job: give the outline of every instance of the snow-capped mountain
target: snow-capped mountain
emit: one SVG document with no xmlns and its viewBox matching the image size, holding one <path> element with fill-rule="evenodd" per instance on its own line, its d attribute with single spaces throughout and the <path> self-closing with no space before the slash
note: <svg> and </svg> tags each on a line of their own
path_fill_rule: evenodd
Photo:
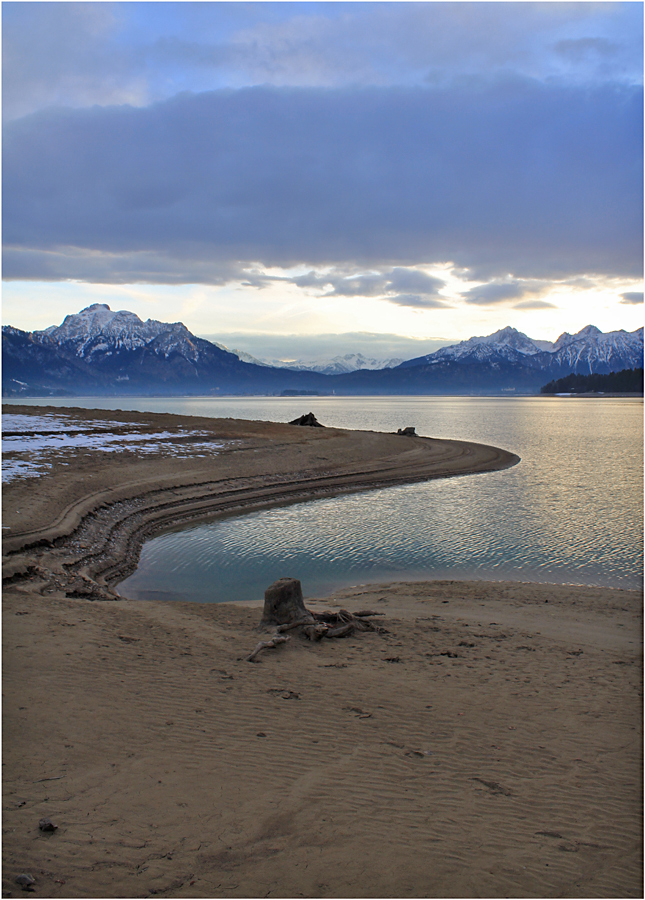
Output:
<svg viewBox="0 0 645 900">
<path fill-rule="evenodd" d="M 149 345 L 156 340 L 156 351 L 166 356 L 178 351 L 195 361 L 200 356 L 195 342 L 199 340 L 180 322 L 171 324 L 149 319 L 144 322 L 135 314 L 126 310 L 112 311 L 108 305 L 95 303 L 76 314 L 67 315 L 60 326 L 52 326 L 42 331 L 35 331 L 33 335 L 43 343 L 54 343 L 72 352 L 77 356 L 91 361 L 95 353 L 108 355 L 121 350 L 133 350 Z"/>
<path fill-rule="evenodd" d="M 553 359 L 561 367 L 577 373 L 604 373 L 622 369 L 643 366 L 643 327 L 630 333 L 622 330 L 608 333 L 603 333 L 594 326 L 589 325 L 575 335 L 562 334 L 554 344 Z"/>
<path fill-rule="evenodd" d="M 317 389 L 318 383 L 313 384 L 314 373 L 295 374 L 244 362 L 231 352 L 192 334 L 182 322 L 164 323 L 154 320 L 143 321 L 130 311 L 113 312 L 106 304 L 94 304 L 77 314 L 68 315 L 61 325 L 30 333 L 9 327 L 3 327 L 3 393 L 8 394 L 40 395 L 86 393 L 97 394 L 152 393 L 272 393 L 287 389 Z"/>
<path fill-rule="evenodd" d="M 232 349 L 221 343 L 213 341 L 212 344 L 220 349 L 233 354 L 238 357 L 241 361 L 260 366 L 272 366 L 277 364 L 270 361 L 262 359 L 259 359 L 244 351 L 236 349 Z"/>
<path fill-rule="evenodd" d="M 350 353 L 327 359 L 301 359 L 289 360 L 273 358 L 257 358 L 246 352 L 235 349 L 231 349 L 225 345 L 217 342 L 212 342 L 218 347 L 236 355 L 240 360 L 257 365 L 279 368 L 285 368 L 297 371 L 308 371 L 331 375 L 344 374 L 359 370 L 377 370 L 396 367 L 402 363 L 404 359 L 398 358 L 381 359 L 366 357 L 360 353 Z"/>
<path fill-rule="evenodd" d="M 350 353 L 334 357 L 328 360 L 298 360 L 288 363 L 286 367 L 301 371 L 312 371 L 329 375 L 339 375 L 361 370 L 379 370 L 393 368 L 401 364 L 403 360 L 399 358 L 379 359 L 366 357 L 360 353 Z"/>
<path fill-rule="evenodd" d="M 643 327 L 632 332 L 619 331 L 604 333 L 590 324 L 574 335 L 564 333 L 552 345 L 545 341 L 535 341 L 512 327 L 507 327 L 487 336 L 477 337 L 443 348 L 431 354 L 404 362 L 400 368 L 420 366 L 437 366 L 449 363 L 458 363 L 463 365 L 507 363 L 539 370 L 545 373 L 573 372 L 586 374 L 601 373 L 643 366 Z"/>
<path fill-rule="evenodd" d="M 607 337 L 616 334 L 627 334 L 624 332 L 614 332 L 604 335 L 595 325 L 587 325 L 576 334 L 572 335 L 566 332 L 560 335 L 551 348 L 556 351 L 577 341 L 590 339 L 592 341 L 596 340 L 600 337 Z"/>
<path fill-rule="evenodd" d="M 169 323 L 141 319 L 129 311 L 113 312 L 106 304 L 94 304 L 79 313 L 67 316 L 61 325 L 31 333 L 7 326 L 3 327 L 3 395 L 10 396 L 161 394 L 279 394 L 285 391 L 345 395 L 454 394 L 537 393 L 546 382 L 571 374 L 602 374 L 643 366 L 643 330 L 603 333 L 591 324 L 572 336 L 566 332 L 555 342 L 535 341 L 510 326 L 484 337 L 476 337 L 405 362 L 373 359 L 354 352 L 328 360 L 300 360 L 276 366 L 193 335 L 181 322 Z"/>
<path fill-rule="evenodd" d="M 540 352 L 540 347 L 526 335 L 509 326 L 490 335 L 481 337 L 473 337 L 458 344 L 442 348 L 434 353 L 421 358 L 429 364 L 436 361 L 473 359 L 479 361 L 483 361 L 498 357 L 515 360 L 522 356 L 535 354 Z M 418 361 L 414 360 L 405 362 L 406 366 Z"/>
</svg>

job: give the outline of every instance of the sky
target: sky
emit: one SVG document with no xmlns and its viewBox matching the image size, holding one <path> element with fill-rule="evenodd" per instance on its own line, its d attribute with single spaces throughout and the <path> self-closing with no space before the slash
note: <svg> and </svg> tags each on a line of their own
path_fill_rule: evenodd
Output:
<svg viewBox="0 0 645 900">
<path fill-rule="evenodd" d="M 3 322 L 30 331 L 59 322 L 95 301 L 163 321 L 182 321 L 193 331 L 258 355 L 299 355 L 297 346 L 411 356 L 510 325 L 536 338 L 551 340 L 592 323 L 604 331 L 638 328 L 643 321 L 643 4 L 566 2 L 163 3 L 3 2 Z"/>
</svg>

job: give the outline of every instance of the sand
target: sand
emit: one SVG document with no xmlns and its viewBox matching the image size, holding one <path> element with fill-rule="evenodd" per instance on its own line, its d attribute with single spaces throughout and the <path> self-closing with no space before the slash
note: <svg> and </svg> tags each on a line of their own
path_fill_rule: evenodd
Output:
<svg viewBox="0 0 645 900">
<path fill-rule="evenodd" d="M 312 609 L 374 609 L 383 631 L 312 644 L 296 637 L 250 664 L 245 659 L 257 642 L 261 609 L 251 604 L 210 605 L 91 599 L 113 596 L 111 574 L 131 564 L 143 535 L 178 518 L 204 515 L 293 499 L 300 489 L 309 495 L 430 477 L 455 471 L 512 464 L 513 457 L 475 445 L 262 424 L 181 420 L 240 444 L 215 458 L 179 460 L 162 449 L 148 457 L 82 451 L 69 467 L 59 455 L 41 479 L 18 479 L 6 488 L 3 626 L 4 714 L 4 894 L 18 895 L 17 875 L 30 873 L 40 897 L 556 897 L 642 897 L 642 606 L 640 592 L 551 585 L 442 581 L 358 586 L 324 598 L 305 600 Z M 172 417 L 123 413 L 119 420 L 130 428 L 173 429 Z M 37 823 L 46 815 L 59 827 L 54 833 L 40 832 Z"/>
</svg>

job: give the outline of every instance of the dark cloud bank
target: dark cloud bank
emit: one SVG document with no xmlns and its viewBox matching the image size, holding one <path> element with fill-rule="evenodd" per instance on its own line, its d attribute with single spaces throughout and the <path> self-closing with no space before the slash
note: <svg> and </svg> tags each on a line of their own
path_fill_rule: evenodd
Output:
<svg viewBox="0 0 645 900">
<path fill-rule="evenodd" d="M 106 282 L 225 283 L 254 261 L 265 265 L 322 264 L 385 268 L 451 260 L 482 279 L 567 277 L 586 272 L 639 277 L 642 270 L 642 88 L 622 86 L 576 88 L 516 80 L 438 89 L 410 88 L 318 89 L 265 87 L 182 95 L 142 109 L 124 106 L 45 110 L 7 124 L 4 139 L 4 278 L 73 278 Z M 393 270 L 387 278 L 394 302 L 432 304 L 436 285 L 411 283 L 411 275 Z M 333 282 L 333 293 L 354 293 L 351 283 Z"/>
</svg>

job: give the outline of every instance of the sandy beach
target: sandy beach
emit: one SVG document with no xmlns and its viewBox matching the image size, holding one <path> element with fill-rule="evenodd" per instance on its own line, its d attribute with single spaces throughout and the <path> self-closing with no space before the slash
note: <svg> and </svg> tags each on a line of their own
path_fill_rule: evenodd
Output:
<svg viewBox="0 0 645 900">
<path fill-rule="evenodd" d="M 207 605 L 115 600 L 114 587 L 135 565 L 141 544 L 151 535 L 186 522 L 335 493 L 503 468 L 519 461 L 511 453 L 481 445 L 362 432 L 124 412 L 11 406 L 4 413 L 41 417 L 40 432 L 55 431 L 62 415 L 69 444 L 41 451 L 39 478 L 16 476 L 3 490 L 4 853 L 3 896 L 22 894 L 16 876 L 30 873 L 42 897 L 642 897 L 642 598 L 640 592 L 554 585 L 440 581 L 355 586 L 326 598 L 305 598 L 311 610 L 375 610 L 380 630 L 312 644 L 296 636 L 250 663 L 245 659 L 260 638 L 261 603 Z M 25 419 L 15 419 L 15 454 L 5 452 L 5 463 L 29 464 L 17 424 L 32 436 Z M 97 448 L 108 433 L 122 442 L 110 454 Z M 53 833 L 38 830 L 43 816 L 59 827 Z"/>
</svg>

